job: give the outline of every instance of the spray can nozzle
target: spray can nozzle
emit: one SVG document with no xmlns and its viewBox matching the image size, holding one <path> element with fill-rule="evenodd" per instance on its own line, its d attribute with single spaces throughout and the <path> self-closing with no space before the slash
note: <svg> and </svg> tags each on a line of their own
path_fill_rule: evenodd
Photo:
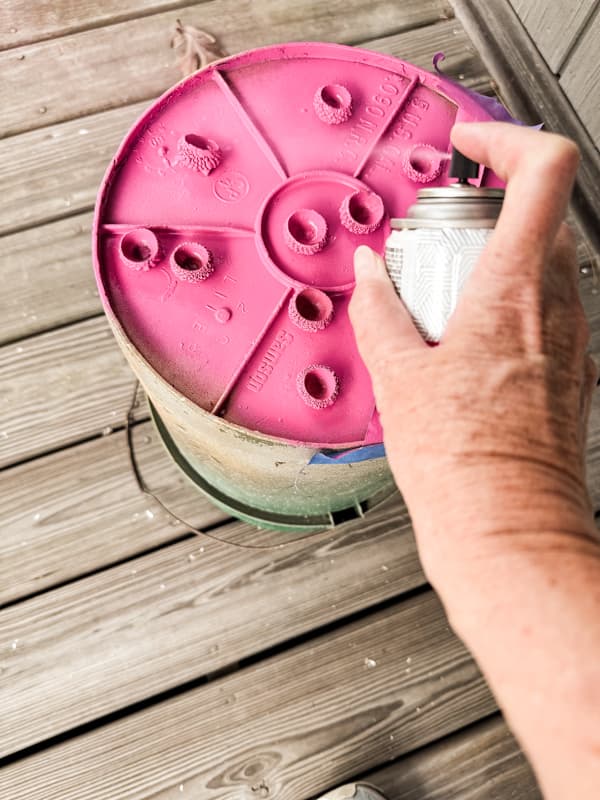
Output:
<svg viewBox="0 0 600 800">
<path fill-rule="evenodd" d="M 449 173 L 449 177 L 457 178 L 457 183 L 463 185 L 469 185 L 469 179 L 475 179 L 478 177 L 480 164 L 466 157 L 453 146 Z"/>
</svg>

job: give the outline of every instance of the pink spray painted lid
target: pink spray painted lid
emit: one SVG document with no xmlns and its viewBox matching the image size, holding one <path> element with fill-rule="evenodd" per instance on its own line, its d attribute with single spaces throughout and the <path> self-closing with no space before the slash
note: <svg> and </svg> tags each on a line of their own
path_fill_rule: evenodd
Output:
<svg viewBox="0 0 600 800">
<path fill-rule="evenodd" d="M 337 449 L 382 441 L 369 375 L 359 357 L 347 312 L 353 285 L 353 251 L 363 243 L 382 253 L 391 217 L 402 217 L 421 187 L 447 184 L 447 162 L 439 156 L 450 151 L 449 134 L 455 120 L 490 120 L 490 114 L 468 93 L 450 81 L 388 56 L 334 44 L 296 43 L 255 50 L 219 62 L 181 82 L 153 104 L 125 138 L 103 181 L 97 205 L 94 232 L 95 268 L 103 302 L 142 356 L 165 380 L 204 409 L 238 425 L 293 442 Z M 503 185 L 485 168 L 477 182 L 489 186 Z"/>
</svg>

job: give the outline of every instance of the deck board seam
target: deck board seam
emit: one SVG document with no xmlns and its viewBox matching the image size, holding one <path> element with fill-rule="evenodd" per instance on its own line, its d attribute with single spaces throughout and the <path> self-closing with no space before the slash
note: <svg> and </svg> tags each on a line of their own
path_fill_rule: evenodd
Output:
<svg viewBox="0 0 600 800">
<path fill-rule="evenodd" d="M 125 431 L 128 425 L 133 427 L 139 424 L 150 421 L 150 414 L 145 414 L 128 423 L 125 419 L 121 422 L 111 424 L 111 430 L 109 434 L 98 432 L 76 439 L 23 458 L 19 460 L 8 463 L 0 467 L 0 474 L 24 465 L 55 454 L 67 450 L 104 438 L 108 435 L 111 435 Z M 134 378 L 132 372 L 132 384 Z"/>
<path fill-rule="evenodd" d="M 0 350 L 3 348 L 21 344 L 37 337 L 56 332 L 70 327 L 101 318 L 105 315 L 103 309 L 91 314 L 85 314 L 75 319 L 55 324 L 49 327 L 39 329 L 34 332 L 24 336 L 19 336 L 8 339 L 3 339 L 0 344 Z M 0 466 L 0 471 L 3 469 Z"/>
<path fill-rule="evenodd" d="M 44 42 L 57 41 L 72 35 L 105 28 L 125 22 L 130 22 L 184 8 L 190 6 L 190 0 L 177 0 L 171 3 L 166 3 L 151 10 L 145 11 L 141 8 L 133 12 L 108 18 L 103 22 L 99 20 L 96 24 L 75 26 L 63 32 L 57 31 L 52 35 L 44 36 L 0 47 L 0 53 L 5 53 L 21 48 L 30 47 L 36 44 Z M 212 1 L 210 0 L 194 0 L 196 5 L 201 6 Z"/>
<path fill-rule="evenodd" d="M 17 225 L 3 230 L 0 234 L 0 239 L 9 236 L 20 234 L 37 228 L 67 220 L 94 211 L 95 205 L 91 204 L 87 204 L 80 207 L 77 207 L 63 213 L 49 216 L 37 220 L 30 224 Z M 136 103 L 130 103 L 120 108 L 126 108 L 130 106 L 136 105 Z M 99 112 L 103 114 L 109 112 Z M 4 141 L 10 137 L 5 137 Z M 22 134 L 16 134 L 17 137 Z M 89 115 L 85 115 L 82 119 Z M 63 123 L 55 123 L 59 125 Z"/>
<path fill-rule="evenodd" d="M 12 132 L 2 136 L 2 141 L 10 143 L 11 140 L 28 133 L 39 132 L 95 115 L 100 115 L 139 104 L 156 100 L 164 93 L 171 90 L 177 84 L 177 80 L 158 94 L 154 93 L 144 94 L 131 102 L 127 102 L 87 111 L 82 114 L 64 117 L 59 120 L 50 122 L 46 124 Z M 383 40 L 414 31 L 441 26 L 454 20 L 458 23 L 454 14 L 447 16 L 440 16 L 437 20 L 416 22 L 409 27 L 403 27 L 395 28 L 381 35 L 333 43 L 356 48 L 367 47 L 371 42 Z M 85 210 L 81 208 L 71 214 L 64 214 L 65 218 Z M 44 220 L 44 223 L 64 218 L 60 217 Z M 11 229 L 10 233 L 21 232 L 21 228 Z M 227 57 L 233 57 L 241 53 L 230 53 Z M 201 0 L 202 4 L 211 2 L 209 0 Z M 137 16 L 125 21 L 133 21 L 138 18 Z M 142 15 L 148 17 L 155 14 Z M 64 37 L 56 37 L 57 40 Z M 53 39 L 44 41 L 53 41 Z"/>
<path fill-rule="evenodd" d="M 436 738 L 425 744 L 420 745 L 403 754 L 389 764 L 399 764 L 411 757 L 417 757 L 418 755 L 426 752 L 432 748 L 445 742 L 453 740 L 456 736 L 465 735 L 474 732 L 483 725 L 494 720 L 498 721 L 503 720 L 502 712 L 498 709 L 485 714 L 478 719 L 463 725 L 459 728 Z M 371 777 L 382 771 L 382 767 L 389 765 L 384 762 L 363 773 L 353 779 L 357 781 L 370 782 Z M 310 798 L 309 800 L 319 800 L 319 795 Z"/>
<path fill-rule="evenodd" d="M 232 674 L 250 670 L 259 663 L 273 659 L 282 654 L 291 651 L 343 628 L 377 615 L 387 610 L 401 607 L 415 598 L 427 594 L 434 594 L 431 587 L 427 582 L 404 591 L 392 597 L 382 600 L 296 635 L 254 653 L 217 670 L 216 672 L 204 674 L 148 697 L 127 705 L 82 724 L 68 729 L 0 758 L 0 770 L 12 764 L 69 740 L 107 726 L 115 722 L 180 696 L 198 687 L 212 683 Z"/>
<path fill-rule="evenodd" d="M 0 604 L 0 613 L 23 602 L 29 601 L 47 593 L 59 590 L 83 580 L 96 576 L 140 558 L 146 557 L 193 538 L 199 535 L 193 532 L 188 532 L 178 535 L 170 540 L 138 552 L 134 555 L 122 558 L 106 564 L 101 567 L 83 572 L 72 578 L 47 586 L 42 589 Z M 233 519 L 229 518 L 209 526 L 214 529 L 231 523 Z"/>
<path fill-rule="evenodd" d="M 590 135 L 573 106 L 510 4 L 505 0 L 489 6 L 484 12 L 474 0 L 450 0 L 456 16 L 483 61 L 488 72 L 498 85 L 499 94 L 512 113 L 529 122 L 538 122 L 541 118 L 556 131 L 575 139 L 582 152 L 582 160 L 572 195 L 572 207 L 577 219 L 595 250 L 600 250 L 600 236 L 597 223 L 600 210 L 596 189 L 600 167 L 600 153 L 593 142 Z M 521 73 L 513 63 L 515 59 L 520 60 Z M 503 45 L 503 35 L 513 49 Z"/>
<path fill-rule="evenodd" d="M 590 9 L 582 22 L 576 35 L 571 42 L 555 72 L 552 70 L 557 77 L 561 76 L 563 72 L 568 66 L 570 60 L 590 25 L 592 25 L 597 16 L 600 16 L 600 2 L 596 2 Z"/>
</svg>

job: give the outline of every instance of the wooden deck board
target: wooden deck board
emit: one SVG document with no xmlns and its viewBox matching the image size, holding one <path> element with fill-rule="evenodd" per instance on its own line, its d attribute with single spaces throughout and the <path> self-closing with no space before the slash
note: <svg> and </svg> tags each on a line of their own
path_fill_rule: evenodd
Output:
<svg viewBox="0 0 600 800">
<path fill-rule="evenodd" d="M 563 0 L 550 6 L 543 0 L 510 0 L 511 4 L 532 37 L 537 47 L 553 72 L 557 73 L 563 64 L 564 60 L 583 28 L 598 0 Z"/>
<path fill-rule="evenodd" d="M 125 431 L 121 431 L 46 456 L 16 467 L 3 474 L 0 498 L 0 517 L 3 521 L 0 543 L 0 605 L 74 579 L 180 538 L 189 528 L 169 515 L 151 498 L 141 492 L 132 472 Z M 168 456 L 150 422 L 145 422 L 132 428 L 136 457 L 144 478 L 150 487 L 179 517 L 197 528 L 214 525 L 227 519 L 227 515 L 195 490 Z"/>
<path fill-rule="evenodd" d="M 600 46 L 600 7 L 599 7 L 566 63 L 560 79 L 560 84 L 581 119 L 586 126 L 596 146 L 600 151 L 600 105 L 597 100 L 598 84 L 600 80 L 600 59 L 598 53 Z"/>
<path fill-rule="evenodd" d="M 555 77 L 526 32 L 516 14 L 507 0 L 484 4 L 477 0 L 450 0 L 458 18 L 480 53 L 498 87 L 498 92 L 507 106 L 515 116 L 532 124 L 543 122 L 547 129 L 574 138 L 580 147 L 582 155 L 573 197 L 573 204 L 589 237 L 594 243 L 597 253 L 600 253 L 600 230 L 597 222 L 600 217 L 600 195 L 597 190 L 600 173 L 600 153 L 569 101 L 559 87 Z M 592 101 L 589 108 L 596 108 Z"/>
<path fill-rule="evenodd" d="M 6 136 L 155 97 L 180 79 L 174 55 L 169 49 L 170 37 L 177 18 L 217 34 L 225 52 L 232 53 L 267 44 L 298 40 L 324 40 L 352 43 L 422 26 L 453 15 L 446 0 L 405 0 L 401 5 L 392 0 L 375 0 L 367 5 L 360 0 L 332 0 L 326 4 L 313 0 L 297 0 L 293 5 L 268 2 L 241 4 L 234 0 L 213 0 L 206 2 L 0 52 L 0 71 L 4 77 L 0 90 L 0 105 L 4 110 L 0 123 L 0 136 Z"/>
<path fill-rule="evenodd" d="M 543 800 L 531 768 L 504 722 L 497 716 L 462 731 L 366 776 L 392 800 L 509 800 Z"/>
<path fill-rule="evenodd" d="M 91 264 L 91 232 L 92 214 L 87 212 L 48 224 L 32 227 L 25 231 L 3 237 L 0 241 L 0 276 L 3 282 L 3 290 L 0 302 L 0 345 L 100 314 L 102 309 Z M 44 268 L 39 268 L 42 259 Z"/>
<path fill-rule="evenodd" d="M 406 512 L 398 498 L 377 508 L 366 519 L 274 549 L 243 550 L 227 542 L 192 538 L 0 610 L 0 650 L 4 672 L 0 692 L 0 741 L 3 756 L 232 664 L 289 639 L 328 624 L 424 584 Z M 227 526 L 252 541 L 254 528 L 235 521 Z M 219 535 L 229 538 L 229 532 L 219 529 Z"/>
<path fill-rule="evenodd" d="M 300 800 L 450 732 L 493 711 L 496 706 L 472 659 L 449 629 L 438 600 L 428 592 L 246 668 L 11 764 L 0 771 L 0 795 L 16 800 L 140 800 L 144 798 L 171 800 L 181 795 L 205 800 L 261 796 L 261 784 L 276 800 Z M 372 659 L 376 665 L 369 669 L 364 659 Z"/>
<path fill-rule="evenodd" d="M 37 225 L 92 208 L 102 177 L 120 142 L 134 122 L 148 106 L 148 101 L 91 115 L 0 140 L 0 157 L 3 167 L 6 190 L 0 198 L 0 233 L 8 233 Z M 90 234 L 89 229 L 85 233 L 89 251 Z"/>
<path fill-rule="evenodd" d="M 11 0 L 0 5 L 0 50 L 51 38 L 56 38 L 71 33 L 163 11 L 189 6 L 184 0 L 103 0 L 102 4 L 94 0 L 70 0 L 56 3 L 56 0 L 38 0 L 33 4 L 27 0 Z M 198 6 L 203 0 L 198 0 Z"/>
<path fill-rule="evenodd" d="M 62 328 L 0 348 L 0 373 L 4 377 L 0 400 L 1 418 L 0 429 L 0 467 L 17 462 L 101 433 L 124 423 L 136 381 L 119 350 L 103 316 Z"/>
</svg>

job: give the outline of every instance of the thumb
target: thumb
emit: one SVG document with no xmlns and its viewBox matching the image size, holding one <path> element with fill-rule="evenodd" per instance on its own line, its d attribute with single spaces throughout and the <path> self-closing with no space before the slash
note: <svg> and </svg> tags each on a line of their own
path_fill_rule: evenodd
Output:
<svg viewBox="0 0 600 800">
<path fill-rule="evenodd" d="M 356 283 L 349 307 L 349 313 L 360 354 L 372 376 L 383 368 L 401 352 L 411 349 L 427 349 L 427 345 L 414 325 L 409 313 L 397 294 L 387 272 L 382 258 L 367 246 L 360 246 L 355 252 L 354 259 L 355 279 Z"/>
</svg>

